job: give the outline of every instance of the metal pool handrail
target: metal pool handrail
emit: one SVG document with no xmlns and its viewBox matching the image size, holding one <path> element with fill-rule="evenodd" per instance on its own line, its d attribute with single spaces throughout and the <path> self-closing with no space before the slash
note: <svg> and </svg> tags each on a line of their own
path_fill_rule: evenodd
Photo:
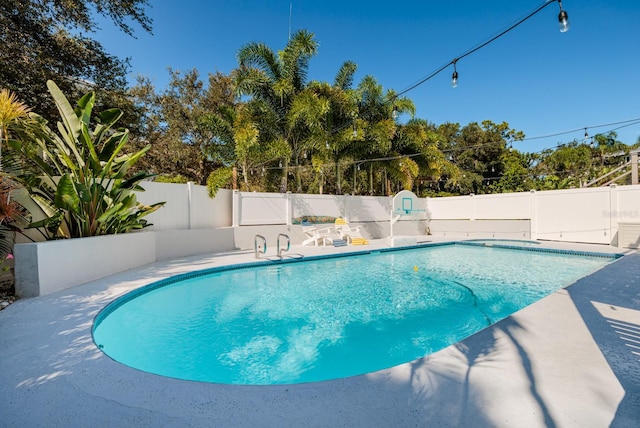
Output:
<svg viewBox="0 0 640 428">
<path fill-rule="evenodd" d="M 281 233 L 279 233 L 277 239 L 277 253 L 281 260 L 282 258 L 282 252 L 291 250 L 290 249 L 290 239 L 288 235 Z M 282 237 L 286 238 L 287 245 L 286 248 L 280 248 L 280 238 Z"/>
<path fill-rule="evenodd" d="M 267 248 L 267 244 L 266 239 L 264 236 L 257 234 L 254 239 L 255 258 L 258 259 L 260 258 L 259 253 L 261 252 L 266 255 Z M 259 238 L 262 242 L 262 246 L 261 247 L 258 243 Z"/>
</svg>

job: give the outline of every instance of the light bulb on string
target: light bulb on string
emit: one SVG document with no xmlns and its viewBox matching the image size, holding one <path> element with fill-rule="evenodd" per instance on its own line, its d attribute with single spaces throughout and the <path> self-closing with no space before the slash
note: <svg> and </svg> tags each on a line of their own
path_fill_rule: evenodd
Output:
<svg viewBox="0 0 640 428">
<path fill-rule="evenodd" d="M 456 67 L 457 59 L 454 59 L 453 61 L 454 71 L 452 75 L 452 78 L 451 85 L 454 89 L 455 88 L 458 86 L 458 73 Z"/>
<path fill-rule="evenodd" d="M 564 33 L 565 32 L 569 31 L 570 27 L 570 25 L 567 12 L 563 9 L 561 0 L 557 0 L 560 8 L 560 12 L 558 17 L 559 23 L 560 32 Z"/>
<path fill-rule="evenodd" d="M 392 117 L 394 119 L 396 119 L 398 115 L 398 109 L 396 105 L 393 106 Z"/>
</svg>

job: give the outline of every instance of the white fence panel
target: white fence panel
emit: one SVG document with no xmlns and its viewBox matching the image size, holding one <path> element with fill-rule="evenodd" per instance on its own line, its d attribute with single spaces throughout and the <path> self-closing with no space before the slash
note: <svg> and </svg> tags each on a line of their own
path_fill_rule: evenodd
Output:
<svg viewBox="0 0 640 428">
<path fill-rule="evenodd" d="M 496 219 L 531 219 L 532 215 L 532 196 L 530 192 L 522 193 L 499 194 L 485 195 L 477 195 L 473 197 L 474 203 L 474 219 L 485 219 L 489 220 Z"/>
<path fill-rule="evenodd" d="M 429 218 L 434 219 L 473 219 L 474 212 L 473 207 L 473 197 L 469 196 L 452 196 L 454 197 L 431 198 L 427 198 L 427 209 Z"/>
<path fill-rule="evenodd" d="M 540 239 L 561 241 L 599 243 L 607 244 L 611 243 L 611 229 L 609 216 L 603 215 L 603 210 L 610 210 L 610 188 L 596 188 L 592 189 L 578 189 L 536 192 L 536 227 L 535 236 Z"/>
<path fill-rule="evenodd" d="M 290 194 L 293 208 L 292 218 L 297 218 L 301 216 L 317 216 L 340 217 L 346 218 L 351 222 L 361 222 L 384 221 L 389 220 L 391 205 L 391 198 L 385 197 L 338 195 L 322 195 Z"/>
<path fill-rule="evenodd" d="M 207 186 L 191 185 L 191 198 L 190 213 L 191 217 L 190 226 L 191 229 L 200 229 L 211 228 L 228 227 L 232 225 L 232 191 L 225 189 L 219 189 L 214 199 L 209 197 Z"/>
<path fill-rule="evenodd" d="M 141 202 L 148 205 L 159 202 L 166 202 L 163 207 L 144 218 L 154 225 L 148 229 L 155 230 L 162 230 L 185 229 L 189 229 L 189 207 L 188 184 L 146 182 L 142 182 L 141 185 L 145 190 L 145 192 L 136 192 L 137 199 Z"/>
<path fill-rule="evenodd" d="M 640 223 L 640 185 L 634 185 L 630 186 L 621 186 L 615 188 L 617 199 L 617 206 L 613 206 L 610 214 L 615 223 Z"/>
<path fill-rule="evenodd" d="M 239 192 L 238 203 L 239 225 L 268 225 L 287 224 L 288 208 L 287 194 Z"/>
<path fill-rule="evenodd" d="M 303 216 L 317 216 L 340 217 L 344 217 L 346 210 L 346 201 L 344 196 L 328 195 L 289 194 L 292 204 L 292 217 L 297 218 Z"/>
<path fill-rule="evenodd" d="M 362 222 L 385 221 L 389 220 L 392 206 L 392 199 L 388 197 L 362 196 L 348 196 L 347 203 L 348 210 L 346 216 L 349 222 Z"/>
</svg>

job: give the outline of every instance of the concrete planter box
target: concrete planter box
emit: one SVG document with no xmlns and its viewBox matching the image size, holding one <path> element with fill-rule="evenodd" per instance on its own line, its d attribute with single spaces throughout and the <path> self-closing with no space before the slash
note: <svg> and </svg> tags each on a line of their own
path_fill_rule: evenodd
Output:
<svg viewBox="0 0 640 428">
<path fill-rule="evenodd" d="M 81 284 L 108 275 L 156 261 L 155 237 L 153 233 L 131 233 L 125 234 L 21 244 L 14 245 L 15 264 L 16 294 L 21 297 L 33 297 L 48 294 Z"/>
<path fill-rule="evenodd" d="M 235 248 L 234 228 L 220 228 L 216 229 L 151 231 L 114 235 L 33 243 L 16 244 L 14 248 L 15 262 L 15 284 L 16 294 L 21 297 L 34 297 L 52 293 L 75 286 L 106 276 L 158 261 L 187 256 L 227 251 Z"/>
</svg>

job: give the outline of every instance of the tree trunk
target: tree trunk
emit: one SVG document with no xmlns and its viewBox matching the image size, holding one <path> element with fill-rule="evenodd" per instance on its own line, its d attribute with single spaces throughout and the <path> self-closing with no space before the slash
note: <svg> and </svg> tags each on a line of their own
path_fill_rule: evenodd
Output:
<svg viewBox="0 0 640 428">
<path fill-rule="evenodd" d="M 335 160 L 336 164 L 336 183 L 337 189 L 336 194 L 341 195 L 342 193 L 341 182 L 340 171 L 340 167 L 338 159 Z"/>
<path fill-rule="evenodd" d="M 369 174 L 369 191 L 370 195 L 374 195 L 373 182 L 374 181 L 373 176 L 373 161 L 370 165 Z"/>
<path fill-rule="evenodd" d="M 280 190 L 283 194 L 287 192 L 288 184 L 288 171 L 289 173 L 288 159 L 284 159 L 284 167 L 282 171 L 281 183 Z"/>
<path fill-rule="evenodd" d="M 302 189 L 301 174 L 300 167 L 299 158 L 300 157 L 296 156 L 296 167 L 295 171 L 296 185 L 296 189 L 297 193 L 302 193 Z"/>
</svg>

